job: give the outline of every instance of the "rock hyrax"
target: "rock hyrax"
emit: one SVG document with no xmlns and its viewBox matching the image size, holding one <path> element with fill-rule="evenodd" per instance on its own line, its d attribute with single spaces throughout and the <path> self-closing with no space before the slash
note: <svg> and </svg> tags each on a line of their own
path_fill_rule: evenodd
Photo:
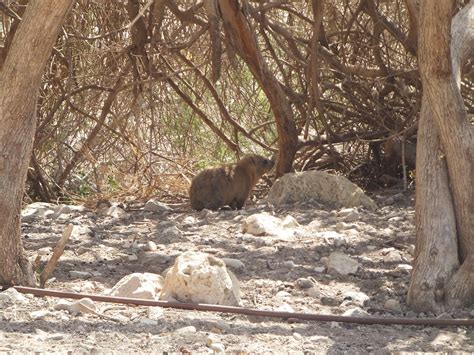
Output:
<svg viewBox="0 0 474 355">
<path fill-rule="evenodd" d="M 199 173 L 192 181 L 189 191 L 191 205 L 193 209 L 200 210 L 205 208 L 214 210 L 227 205 L 234 209 L 241 209 L 253 188 L 262 175 L 271 170 L 274 165 L 273 161 L 257 155 L 249 155 L 244 157 L 235 164 L 227 165 L 215 168 L 206 169 Z"/>
</svg>

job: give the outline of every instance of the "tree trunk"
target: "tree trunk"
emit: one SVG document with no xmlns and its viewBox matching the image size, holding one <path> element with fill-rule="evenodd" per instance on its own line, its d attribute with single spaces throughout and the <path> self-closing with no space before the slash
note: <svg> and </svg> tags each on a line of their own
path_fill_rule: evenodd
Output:
<svg viewBox="0 0 474 355">
<path fill-rule="evenodd" d="M 267 97 L 274 115 L 278 134 L 278 139 L 279 155 L 277 161 L 276 172 L 278 177 L 291 170 L 294 156 L 298 148 L 298 135 L 292 111 L 289 102 L 278 81 L 268 67 L 258 47 L 256 37 L 243 13 L 238 1 L 234 0 L 219 0 L 219 7 L 224 24 L 224 28 L 228 33 L 231 40 L 231 45 L 235 47 L 238 54 L 245 62 Z"/>
<path fill-rule="evenodd" d="M 7 54 L 0 75 L 0 184 L 0 284 L 10 285 L 14 284 L 33 285 L 35 281 L 30 264 L 24 252 L 20 237 L 20 220 L 21 206 L 26 176 L 31 154 L 36 125 L 36 108 L 37 96 L 43 71 L 59 31 L 73 0 L 34 0 L 30 1 Z"/>
<path fill-rule="evenodd" d="M 416 227 L 417 239 L 415 263 L 408 295 L 408 304 L 417 311 L 442 311 L 447 308 L 461 307 L 474 303 L 474 138 L 460 92 L 460 71 L 463 63 L 471 57 L 473 40 L 471 31 L 456 31 L 457 28 L 468 28 L 474 24 L 474 6 L 472 2 L 458 13 L 453 22 L 453 30 L 451 30 L 451 16 L 454 4 L 453 0 L 442 0 L 434 1 L 424 0 L 421 6 L 418 49 L 419 53 L 419 64 L 423 87 L 423 100 L 418 137 L 417 166 L 416 185 L 417 189 L 416 210 Z M 450 48 L 451 31 L 454 39 Z"/>
</svg>

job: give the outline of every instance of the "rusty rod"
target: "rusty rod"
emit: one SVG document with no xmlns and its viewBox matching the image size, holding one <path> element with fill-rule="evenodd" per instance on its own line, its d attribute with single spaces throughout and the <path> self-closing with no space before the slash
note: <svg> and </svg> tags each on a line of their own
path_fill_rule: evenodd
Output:
<svg viewBox="0 0 474 355">
<path fill-rule="evenodd" d="M 366 324 L 393 325 L 455 326 L 474 326 L 474 319 L 447 319 L 425 318 L 398 318 L 392 317 L 388 318 L 376 317 L 360 317 L 303 313 L 285 312 L 253 309 L 238 307 L 217 305 L 194 303 L 188 303 L 154 300 L 150 300 L 131 298 L 94 295 L 35 288 L 18 286 L 13 286 L 18 292 L 23 293 L 32 294 L 36 296 L 45 296 L 76 299 L 89 298 L 94 301 L 103 302 L 127 304 L 142 306 L 156 306 L 164 308 L 171 308 L 189 310 L 241 314 L 264 317 L 270 317 L 288 319 L 298 319 L 325 322 L 336 322 Z"/>
</svg>

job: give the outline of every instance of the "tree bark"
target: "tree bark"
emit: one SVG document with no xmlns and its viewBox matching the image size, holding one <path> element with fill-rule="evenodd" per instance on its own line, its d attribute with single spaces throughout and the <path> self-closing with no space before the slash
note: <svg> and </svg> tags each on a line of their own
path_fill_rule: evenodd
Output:
<svg viewBox="0 0 474 355">
<path fill-rule="evenodd" d="M 472 2 L 457 14 L 453 22 L 453 32 L 454 38 L 451 45 L 451 17 L 454 4 L 453 0 L 442 0 L 434 1 L 424 0 L 421 6 L 418 49 L 420 70 L 423 86 L 423 106 L 420 119 L 417 158 L 417 178 L 416 225 L 417 239 L 415 263 L 408 295 L 408 302 L 411 307 L 420 311 L 442 311 L 446 308 L 460 307 L 474 303 L 474 138 L 460 92 L 460 72 L 463 63 L 472 51 L 471 31 L 455 32 L 455 28 L 471 28 L 474 23 L 474 11 Z"/>
<path fill-rule="evenodd" d="M 235 0 L 218 0 L 219 7 L 226 31 L 239 56 L 243 59 L 258 82 L 268 99 L 275 118 L 278 136 L 278 146 L 279 150 L 276 168 L 276 175 L 280 176 L 287 172 L 291 171 L 294 156 L 298 148 L 298 135 L 294 119 L 293 113 L 288 100 L 278 81 L 268 67 L 258 47 L 255 34 L 250 27 L 248 21 L 239 5 L 239 2 Z"/>
<path fill-rule="evenodd" d="M 0 196 L 0 284 L 9 285 L 13 284 L 34 285 L 35 281 L 30 263 L 25 255 L 20 237 L 20 220 L 21 206 L 26 176 L 31 154 L 36 125 L 36 107 L 37 97 L 43 71 L 59 31 L 73 0 L 31 0 L 28 5 L 5 59 L 0 76 Z"/>
</svg>

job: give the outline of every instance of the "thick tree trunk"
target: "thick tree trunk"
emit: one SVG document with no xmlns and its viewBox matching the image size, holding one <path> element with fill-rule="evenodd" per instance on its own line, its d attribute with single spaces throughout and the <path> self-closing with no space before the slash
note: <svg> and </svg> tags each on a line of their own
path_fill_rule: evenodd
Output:
<svg viewBox="0 0 474 355">
<path fill-rule="evenodd" d="M 415 263 L 408 295 L 408 303 L 412 308 L 422 311 L 441 311 L 445 309 L 472 304 L 474 300 L 474 137 L 459 89 L 460 73 L 453 73 L 453 67 L 459 72 L 463 62 L 472 54 L 472 31 L 455 32 L 456 28 L 471 28 L 474 23 L 474 10 L 472 2 L 456 15 L 453 26 L 454 46 L 450 48 L 451 16 L 454 3 L 452 0 L 425 1 L 421 5 L 418 48 L 419 52 L 419 64 L 423 87 L 423 107 L 420 119 L 417 159 L 417 226 L 417 242 Z"/>
<path fill-rule="evenodd" d="M 219 7 L 226 31 L 227 31 L 234 47 L 239 55 L 245 62 L 268 98 L 271 108 L 274 114 L 278 135 L 279 156 L 278 156 L 276 169 L 277 177 L 291 170 L 294 157 L 298 147 L 298 135 L 291 108 L 289 102 L 278 81 L 268 67 L 258 47 L 256 37 L 243 13 L 238 1 L 234 0 L 218 0 Z"/>
<path fill-rule="evenodd" d="M 437 131 L 432 123 L 433 116 L 425 96 L 423 99 L 418 131 L 416 163 L 416 251 L 414 267 L 412 274 L 407 303 L 415 310 L 442 312 L 445 307 L 445 285 L 453 273 L 459 266 L 457 241 L 454 208 L 450 190 L 445 157 L 443 155 L 439 138 Z"/>
<path fill-rule="evenodd" d="M 20 219 L 21 205 L 26 175 L 31 154 L 36 125 L 36 105 L 38 89 L 40 85 L 43 71 L 59 31 L 73 0 L 34 0 L 30 1 L 10 47 L 0 73 L 0 218 L 0 284 L 18 284 L 31 285 L 35 283 L 30 264 L 24 253 L 20 237 Z"/>
</svg>

